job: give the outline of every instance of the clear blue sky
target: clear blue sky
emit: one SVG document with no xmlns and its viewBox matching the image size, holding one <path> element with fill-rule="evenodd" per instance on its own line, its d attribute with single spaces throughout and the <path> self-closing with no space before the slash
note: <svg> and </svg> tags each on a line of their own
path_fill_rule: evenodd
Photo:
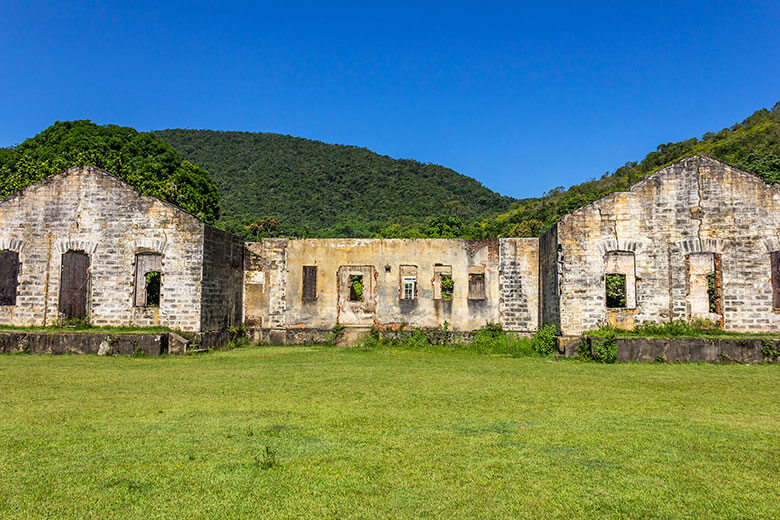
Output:
<svg viewBox="0 0 780 520">
<path fill-rule="evenodd" d="M 558 2 L 385 3 L 387 7 L 368 7 L 376 2 L 261 3 L 193 2 L 23 2 L 0 0 L 0 147 L 19 143 L 57 120 L 86 119 L 150 130 L 176 127 L 277 132 L 337 143 L 361 145 L 383 154 L 442 164 L 474 177 L 496 191 L 519 197 L 537 195 L 558 185 L 568 186 L 643 157 L 659 144 L 718 130 L 780 100 L 780 1 L 748 2 Z"/>
</svg>

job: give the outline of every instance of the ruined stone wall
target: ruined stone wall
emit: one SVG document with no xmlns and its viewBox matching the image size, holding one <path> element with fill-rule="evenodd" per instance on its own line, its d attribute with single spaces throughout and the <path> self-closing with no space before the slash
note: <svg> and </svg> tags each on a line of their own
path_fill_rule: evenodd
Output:
<svg viewBox="0 0 780 520">
<path fill-rule="evenodd" d="M 93 325 L 159 325 L 187 331 L 198 331 L 200 326 L 203 225 L 197 218 L 168 203 L 155 198 L 141 196 L 126 183 L 95 168 L 83 167 L 48 178 L 0 201 L 0 250 L 19 251 L 20 266 L 16 306 L 0 306 L 0 323 L 27 326 L 57 324 L 62 254 L 69 250 L 79 250 L 89 255 L 88 314 Z M 134 306 L 135 259 L 138 252 L 162 253 L 162 277 L 160 306 L 151 308 Z"/>
<path fill-rule="evenodd" d="M 244 245 L 241 239 L 230 233 L 205 225 L 204 233 L 201 311 L 201 331 L 212 330 L 219 331 L 240 326 L 243 319 L 243 309 Z"/>
<path fill-rule="evenodd" d="M 532 332 L 538 328 L 539 308 L 539 241 L 535 238 L 504 238 L 499 240 L 499 259 L 500 323 L 505 330 Z"/>
<path fill-rule="evenodd" d="M 559 258 L 557 228 L 557 223 L 539 239 L 539 284 L 540 300 L 539 312 L 541 326 L 553 325 L 560 331 L 560 279 L 559 272 L 561 263 Z"/>
<path fill-rule="evenodd" d="M 244 313 L 246 326 L 271 329 L 280 329 L 285 327 L 285 323 L 287 271 L 286 260 L 288 239 L 265 239 L 260 242 L 249 242 L 245 244 L 244 263 Z"/>
<path fill-rule="evenodd" d="M 689 320 L 692 316 L 691 306 L 697 296 L 692 294 L 690 259 L 691 253 L 712 253 L 718 264 L 722 315 L 718 316 L 726 331 L 776 332 L 780 326 L 780 314 L 773 309 L 769 252 L 780 249 L 780 188 L 766 184 L 760 178 L 707 157 L 690 157 L 660 170 L 626 191 L 611 194 L 564 217 L 557 227 L 557 242 L 559 246 L 560 299 L 559 308 L 562 333 L 573 336 L 607 321 L 629 327 L 648 321 Z M 633 252 L 635 257 L 636 309 L 607 309 L 605 303 L 605 254 L 611 251 Z M 543 256 L 551 258 L 543 238 Z M 554 271 L 543 267 L 543 274 Z M 544 314 L 554 316 L 554 310 Z"/>
<path fill-rule="evenodd" d="M 247 324 L 268 328 L 329 329 L 336 325 L 388 328 L 435 328 L 447 322 L 453 330 L 476 330 L 490 323 L 503 323 L 502 313 L 507 314 L 506 326 L 525 331 L 534 329 L 537 317 L 537 277 L 538 259 L 535 239 L 506 239 L 502 245 L 510 255 L 504 265 L 499 260 L 500 240 L 473 241 L 438 239 L 268 239 L 261 242 L 247 244 L 246 309 Z M 454 284 L 452 300 L 435 299 L 435 271 L 450 267 Z M 347 286 L 351 274 L 362 276 L 366 293 L 362 302 L 349 302 Z M 303 293 L 303 266 L 317 266 L 315 297 L 307 300 Z M 469 274 L 484 274 L 484 299 L 469 298 Z M 401 298 L 402 277 L 411 273 L 416 275 L 416 298 L 408 300 Z"/>
</svg>

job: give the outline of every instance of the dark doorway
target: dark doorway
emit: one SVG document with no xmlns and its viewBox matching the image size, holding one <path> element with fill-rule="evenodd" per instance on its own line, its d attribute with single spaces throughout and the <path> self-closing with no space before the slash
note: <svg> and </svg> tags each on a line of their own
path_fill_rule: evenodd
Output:
<svg viewBox="0 0 780 520">
<path fill-rule="evenodd" d="M 16 305 L 16 299 L 19 265 L 19 257 L 17 252 L 11 251 L 2 251 L 0 254 L 0 305 L 5 306 L 9 306 Z"/>
<path fill-rule="evenodd" d="M 89 257 L 86 253 L 79 251 L 68 251 L 62 255 L 62 264 L 59 303 L 59 314 L 66 319 L 82 319 L 87 317 L 87 310 L 88 271 L 90 263 Z"/>
</svg>

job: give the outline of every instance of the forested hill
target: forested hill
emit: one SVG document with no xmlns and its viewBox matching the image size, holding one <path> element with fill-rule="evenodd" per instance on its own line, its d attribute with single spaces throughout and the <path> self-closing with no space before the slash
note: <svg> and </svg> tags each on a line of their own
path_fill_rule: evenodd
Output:
<svg viewBox="0 0 780 520">
<path fill-rule="evenodd" d="M 286 235 L 326 237 L 366 237 L 380 234 L 390 226 L 425 229 L 436 216 L 457 222 L 470 222 L 506 211 L 516 200 L 493 192 L 473 179 L 441 166 L 383 156 L 361 147 L 328 144 L 318 141 L 270 133 L 169 129 L 154 133 L 177 150 L 183 159 L 196 163 L 209 171 L 218 188 L 221 211 L 220 226 L 248 238 L 281 234 Z"/>
<path fill-rule="evenodd" d="M 608 172 L 598 179 L 593 179 L 566 189 L 561 187 L 553 189 L 541 198 L 524 201 L 503 214 L 464 228 L 462 235 L 471 238 L 506 236 L 537 236 L 547 230 L 564 215 L 612 192 L 625 190 L 649 174 L 684 157 L 697 154 L 707 154 L 732 165 L 758 175 L 771 184 L 780 182 L 780 101 L 771 109 L 758 110 L 742 122 L 715 133 L 709 132 L 700 137 L 660 145 L 639 162 L 630 162 L 612 172 Z"/>
</svg>

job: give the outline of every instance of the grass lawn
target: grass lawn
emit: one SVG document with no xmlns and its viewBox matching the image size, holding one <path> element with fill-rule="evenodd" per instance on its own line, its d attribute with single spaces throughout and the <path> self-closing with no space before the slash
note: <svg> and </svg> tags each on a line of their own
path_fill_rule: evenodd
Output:
<svg viewBox="0 0 780 520">
<path fill-rule="evenodd" d="M 394 518 L 780 518 L 780 365 L 602 364 L 457 353 L 387 349 L 367 351 L 318 347 L 258 347 L 193 356 L 155 358 L 23 355 L 0 355 L 0 515 L 4 518 Z M 275 452 L 277 465 L 267 468 L 266 446 Z"/>
</svg>

